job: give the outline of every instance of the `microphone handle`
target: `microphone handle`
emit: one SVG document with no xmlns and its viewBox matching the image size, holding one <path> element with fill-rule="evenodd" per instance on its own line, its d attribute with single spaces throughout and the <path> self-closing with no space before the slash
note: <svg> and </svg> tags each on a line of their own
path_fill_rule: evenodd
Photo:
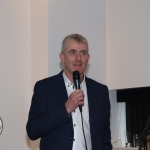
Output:
<svg viewBox="0 0 150 150">
<path fill-rule="evenodd" d="M 80 89 L 80 84 L 78 80 L 76 78 L 76 89 Z M 82 105 L 79 105 L 79 109 L 81 113 L 82 111 Z"/>
<path fill-rule="evenodd" d="M 80 112 L 82 112 L 82 105 L 79 105 Z"/>
</svg>

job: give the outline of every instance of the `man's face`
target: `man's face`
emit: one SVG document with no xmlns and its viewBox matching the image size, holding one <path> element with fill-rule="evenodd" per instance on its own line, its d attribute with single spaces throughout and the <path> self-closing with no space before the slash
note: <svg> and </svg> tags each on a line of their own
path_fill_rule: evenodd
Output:
<svg viewBox="0 0 150 150">
<path fill-rule="evenodd" d="M 90 55 L 88 53 L 87 46 L 86 44 L 81 42 L 82 43 L 77 42 L 74 40 L 69 40 L 67 41 L 66 42 L 65 51 L 64 53 L 60 53 L 60 58 L 64 65 L 64 70 L 66 75 L 70 80 L 72 79 L 72 75 L 73 71 L 79 71 L 82 76 L 86 68 Z"/>
</svg>

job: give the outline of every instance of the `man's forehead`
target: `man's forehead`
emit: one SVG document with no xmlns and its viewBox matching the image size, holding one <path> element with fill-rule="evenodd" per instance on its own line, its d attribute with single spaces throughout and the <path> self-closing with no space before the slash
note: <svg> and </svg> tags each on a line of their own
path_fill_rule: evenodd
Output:
<svg viewBox="0 0 150 150">
<path fill-rule="evenodd" d="M 87 50 L 88 47 L 86 43 L 73 40 L 74 39 L 70 39 L 66 41 L 65 46 L 66 48 L 70 48 L 69 49 L 74 47 L 75 48 L 75 47 L 78 48 L 83 48 L 83 50 Z M 77 49 L 75 49 L 75 50 L 76 50 Z"/>
</svg>

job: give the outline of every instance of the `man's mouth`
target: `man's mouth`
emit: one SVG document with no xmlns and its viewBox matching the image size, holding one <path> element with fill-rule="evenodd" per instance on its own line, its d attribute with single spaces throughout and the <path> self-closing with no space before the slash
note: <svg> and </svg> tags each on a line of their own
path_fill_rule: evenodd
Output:
<svg viewBox="0 0 150 150">
<path fill-rule="evenodd" d="M 74 64 L 74 66 L 81 66 L 83 64 Z"/>
</svg>

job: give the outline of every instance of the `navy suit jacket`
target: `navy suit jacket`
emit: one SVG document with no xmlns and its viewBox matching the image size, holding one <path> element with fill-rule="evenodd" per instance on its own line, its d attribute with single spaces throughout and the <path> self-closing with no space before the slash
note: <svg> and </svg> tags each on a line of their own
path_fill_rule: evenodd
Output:
<svg viewBox="0 0 150 150">
<path fill-rule="evenodd" d="M 28 135 L 31 140 L 35 140 L 41 137 L 40 146 L 40 150 L 72 150 L 74 132 L 73 130 L 72 117 L 68 114 L 64 105 L 68 97 L 63 77 L 61 71 L 59 74 L 39 81 L 35 84 L 33 97 L 29 114 L 28 122 L 26 127 Z M 110 131 L 110 120 L 109 122 L 110 114 L 110 105 L 107 87 L 93 80 L 86 77 L 85 79 L 86 81 L 88 99 L 89 109 L 89 115 L 90 127 L 92 146 L 92 150 L 111 150 L 112 148 L 110 140 L 111 140 Z"/>
</svg>

